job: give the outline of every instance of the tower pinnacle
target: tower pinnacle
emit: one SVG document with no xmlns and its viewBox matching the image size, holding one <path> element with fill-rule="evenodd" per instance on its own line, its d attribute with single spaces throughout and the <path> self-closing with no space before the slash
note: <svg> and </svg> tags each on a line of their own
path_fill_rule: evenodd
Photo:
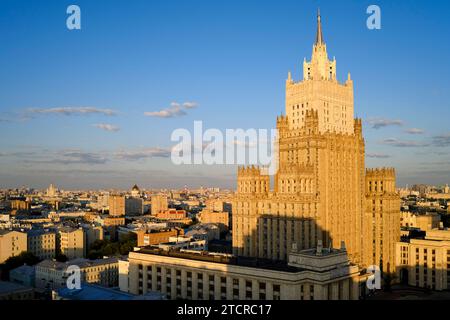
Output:
<svg viewBox="0 0 450 320">
<path fill-rule="evenodd" d="M 316 43 L 314 44 L 322 44 L 324 43 L 323 39 L 322 30 L 321 21 L 320 8 L 318 9 L 317 18 L 317 26 Z"/>
</svg>

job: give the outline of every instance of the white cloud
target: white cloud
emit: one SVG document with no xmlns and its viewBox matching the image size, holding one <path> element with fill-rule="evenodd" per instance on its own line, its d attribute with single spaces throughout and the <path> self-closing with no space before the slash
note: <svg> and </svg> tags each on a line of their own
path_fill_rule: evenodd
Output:
<svg viewBox="0 0 450 320">
<path fill-rule="evenodd" d="M 400 140 L 396 138 L 389 138 L 382 140 L 380 143 L 382 144 L 391 146 L 396 147 L 420 147 L 427 146 L 428 144 L 423 142 L 406 140 Z"/>
<path fill-rule="evenodd" d="M 120 130 L 121 129 L 117 126 L 111 124 L 101 123 L 97 123 L 99 124 L 94 124 L 93 126 L 100 129 L 111 132 L 116 132 Z"/>
<path fill-rule="evenodd" d="M 196 108 L 199 105 L 195 102 L 185 102 L 182 104 L 173 101 L 169 107 L 158 111 L 144 112 L 145 117 L 146 116 L 164 118 L 170 118 L 182 116 L 186 115 L 187 113 L 185 110 Z"/>
<path fill-rule="evenodd" d="M 107 116 L 111 116 L 116 115 L 116 111 L 109 109 L 104 109 L 92 107 L 60 107 L 56 108 L 30 108 L 26 110 L 26 114 L 30 116 L 35 115 L 43 115 L 50 114 L 70 116 L 73 115 L 81 115 L 98 114 L 102 114 Z"/>
<path fill-rule="evenodd" d="M 394 120 L 382 118 L 371 118 L 367 120 L 367 123 L 374 129 L 378 129 L 389 126 L 401 126 L 403 125 L 403 121 L 401 120 Z"/>
<path fill-rule="evenodd" d="M 423 129 L 415 128 L 412 128 L 405 130 L 406 133 L 411 134 L 423 134 L 425 131 Z"/>
<path fill-rule="evenodd" d="M 444 134 L 432 137 L 433 144 L 436 146 L 441 147 L 446 147 L 450 146 L 450 133 L 446 133 L 448 134 Z"/>
<path fill-rule="evenodd" d="M 386 154 L 376 153 L 368 153 L 367 152 L 366 157 L 371 158 L 381 159 L 390 158 L 391 156 Z"/>
<path fill-rule="evenodd" d="M 192 109 L 197 107 L 199 105 L 195 102 L 184 102 L 182 106 L 186 109 Z"/>
<path fill-rule="evenodd" d="M 42 155 L 38 156 L 34 156 L 28 159 L 22 159 L 22 162 L 27 163 L 34 164 L 38 163 L 43 164 L 59 164 L 63 165 L 82 164 L 86 164 L 90 165 L 97 164 L 105 164 L 109 160 L 101 154 L 97 153 L 88 152 L 84 152 L 79 150 L 61 150 L 51 153 L 47 153 L 46 156 Z"/>
<path fill-rule="evenodd" d="M 144 159 L 149 158 L 159 157 L 160 158 L 166 158 L 170 157 L 171 153 L 170 149 L 155 147 L 153 148 L 146 148 L 135 150 L 122 150 L 120 151 L 115 153 L 115 155 L 118 159 L 132 161 Z"/>
</svg>

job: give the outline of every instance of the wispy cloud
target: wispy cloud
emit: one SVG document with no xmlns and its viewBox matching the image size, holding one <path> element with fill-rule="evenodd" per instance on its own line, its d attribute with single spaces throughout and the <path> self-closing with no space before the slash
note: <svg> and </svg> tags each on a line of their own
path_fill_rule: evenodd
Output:
<svg viewBox="0 0 450 320">
<path fill-rule="evenodd" d="M 404 131 L 409 134 L 422 134 L 426 132 L 422 129 L 416 128 L 411 128 Z"/>
<path fill-rule="evenodd" d="M 118 152 L 115 153 L 116 158 L 123 160 L 133 161 L 142 160 L 140 159 L 154 158 L 156 157 L 161 158 L 166 158 L 170 157 L 171 153 L 171 149 L 163 148 L 156 147 L 154 148 L 146 148 L 135 150 L 122 150 Z"/>
<path fill-rule="evenodd" d="M 195 102 L 184 102 L 182 106 L 183 108 L 188 109 L 192 109 L 197 107 L 199 105 Z"/>
<path fill-rule="evenodd" d="M 394 138 L 388 138 L 383 140 L 379 143 L 382 144 L 387 145 L 395 147 L 419 147 L 428 146 L 429 144 L 423 142 L 406 140 L 401 140 Z"/>
<path fill-rule="evenodd" d="M 445 134 L 432 137 L 432 141 L 433 145 L 440 147 L 446 147 L 450 146 L 450 133 Z"/>
<path fill-rule="evenodd" d="M 187 113 L 185 110 L 196 108 L 199 105 L 195 102 L 185 102 L 181 104 L 176 102 L 172 102 L 170 106 L 170 107 L 158 111 L 144 112 L 145 117 L 146 116 L 164 118 L 170 118 L 182 116 L 186 115 Z"/>
<path fill-rule="evenodd" d="M 15 157 L 19 158 L 32 157 L 39 155 L 37 152 L 29 151 L 17 151 L 13 152 L 6 152 L 0 153 L 0 157 Z"/>
<path fill-rule="evenodd" d="M 383 159 L 390 158 L 391 156 L 386 154 L 374 153 L 368 153 L 367 152 L 366 157 L 371 158 Z"/>
<path fill-rule="evenodd" d="M 171 148 L 151 147 L 142 147 L 144 148 L 129 149 L 94 151 L 85 151 L 78 149 L 73 149 L 51 150 L 44 149 L 37 151 L 10 151 L 0 152 L 0 158 L 9 159 L 13 161 L 32 165 L 41 164 L 79 165 L 90 165 L 105 164 L 114 161 L 135 161 L 143 159 L 158 158 L 169 158 L 171 155 Z"/>
<path fill-rule="evenodd" d="M 396 120 L 381 118 L 369 118 L 367 121 L 368 124 L 374 129 L 378 129 L 389 126 L 401 126 L 403 125 L 403 121 L 401 120 Z"/>
<path fill-rule="evenodd" d="M 101 123 L 97 123 L 99 124 L 94 124 L 93 126 L 100 129 L 111 132 L 116 132 L 120 130 L 121 129 L 117 126 L 111 124 Z"/>
<path fill-rule="evenodd" d="M 23 160 L 24 163 L 30 163 L 53 164 L 60 164 L 64 165 L 77 164 L 91 164 L 89 165 L 98 164 L 105 164 L 109 160 L 105 157 L 97 153 L 84 152 L 80 151 L 72 151 L 59 151 L 52 155 L 52 158 L 48 159 L 40 159 L 36 158 L 28 159 Z"/>
<path fill-rule="evenodd" d="M 91 107 L 58 107 L 56 108 L 30 108 L 26 110 L 25 115 L 31 117 L 38 115 L 64 115 L 66 116 L 77 115 L 102 114 L 108 116 L 112 116 L 117 114 L 117 112 L 111 109 L 106 109 Z"/>
</svg>

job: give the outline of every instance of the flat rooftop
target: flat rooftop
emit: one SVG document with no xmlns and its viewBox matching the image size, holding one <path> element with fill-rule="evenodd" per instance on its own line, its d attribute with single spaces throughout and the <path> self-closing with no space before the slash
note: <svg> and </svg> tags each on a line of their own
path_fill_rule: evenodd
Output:
<svg viewBox="0 0 450 320">
<path fill-rule="evenodd" d="M 21 291 L 25 291 L 33 289 L 32 287 L 27 287 L 13 282 L 5 281 L 0 281 L 0 295 L 7 294 L 14 292 Z"/>
<path fill-rule="evenodd" d="M 299 268 L 290 266 L 285 261 L 275 261 L 267 259 L 252 258 L 235 256 L 230 254 L 215 253 L 206 251 L 202 251 L 194 252 L 190 251 L 188 252 L 173 248 L 169 250 L 165 250 L 152 246 L 147 246 L 139 249 L 136 253 L 140 253 L 186 259 L 231 265 L 246 267 L 258 268 L 277 271 L 290 272 L 294 273 L 304 270 Z"/>
<path fill-rule="evenodd" d="M 92 260 L 81 258 L 76 259 L 65 262 L 60 262 L 52 260 L 45 260 L 37 264 L 37 266 L 44 267 L 57 270 L 65 270 L 71 265 L 76 265 L 81 268 L 96 266 L 118 262 L 118 258 L 112 257 L 108 258 Z"/>
<path fill-rule="evenodd" d="M 81 289 L 73 289 L 63 288 L 57 291 L 59 296 L 64 299 L 73 300 L 163 300 L 163 295 L 157 292 L 150 292 L 147 294 L 142 296 L 138 296 L 128 293 L 120 291 L 115 289 L 103 287 L 98 285 L 84 283 L 81 285 Z"/>
</svg>

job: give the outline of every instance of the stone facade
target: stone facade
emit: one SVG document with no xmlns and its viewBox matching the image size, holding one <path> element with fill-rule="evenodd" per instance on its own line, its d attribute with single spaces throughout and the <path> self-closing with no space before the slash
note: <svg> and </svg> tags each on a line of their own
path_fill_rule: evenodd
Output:
<svg viewBox="0 0 450 320">
<path fill-rule="evenodd" d="M 15 231 L 4 230 L 0 230 L 0 263 L 4 263 L 7 259 L 11 257 L 16 256 L 25 251 L 27 251 L 27 237 L 26 233 Z"/>
<path fill-rule="evenodd" d="M 430 230 L 424 239 L 411 239 L 407 241 L 396 243 L 397 254 L 396 255 L 397 279 L 402 282 L 414 286 L 441 291 L 450 289 L 450 230 Z"/>
<path fill-rule="evenodd" d="M 379 265 L 383 271 L 395 272 L 395 265 L 396 243 L 400 238 L 400 199 L 395 187 L 395 171 L 391 169 L 382 168 L 384 169 L 370 169 L 366 170 L 366 211 L 365 222 L 364 239 L 364 263 L 367 265 Z"/>
<path fill-rule="evenodd" d="M 37 230 L 31 230 L 27 232 L 27 251 L 33 253 L 37 257 L 41 259 L 53 259 L 56 254 L 56 248 L 57 244 L 56 237 L 56 233 L 54 230 L 44 229 L 39 229 Z"/>
<path fill-rule="evenodd" d="M 278 170 L 274 177 L 274 185 L 272 190 L 269 177 L 258 167 L 238 168 L 237 191 L 233 203 L 233 253 L 242 256 L 286 260 L 293 243 L 300 249 L 315 247 L 320 239 L 324 246 L 336 248 L 344 241 L 351 261 L 363 266 L 372 264 L 381 260 L 393 268 L 394 262 L 395 243 L 399 240 L 399 212 L 400 208 L 399 197 L 395 190 L 395 174 L 392 168 L 379 171 L 365 171 L 365 144 L 362 133 L 362 121 L 354 118 L 353 83 L 349 75 L 346 83 L 339 83 L 336 78 L 336 60 L 329 61 L 322 33 L 321 23 L 319 15 L 317 35 L 311 62 L 304 62 L 304 79 L 298 82 L 294 81 L 289 73 L 286 85 L 286 115 L 277 117 L 278 141 Z M 390 186 L 380 191 L 368 191 L 365 184 L 375 179 L 372 172 L 380 172 L 379 181 Z M 366 233 L 375 228 L 377 233 L 384 232 L 383 243 L 379 240 L 372 248 L 372 240 Z M 385 203 L 376 209 L 378 220 L 372 220 L 372 207 L 367 204 L 375 199 Z"/>
<path fill-rule="evenodd" d="M 118 258 L 107 258 L 105 259 L 92 260 L 84 259 L 76 259 L 65 262 L 59 262 L 51 260 L 44 260 L 36 265 L 36 288 L 43 289 L 52 289 L 52 290 L 66 287 L 68 277 L 73 273 L 67 268 L 77 266 L 80 268 L 81 282 L 94 283 L 107 287 L 114 287 L 118 285 L 119 274 L 118 273 Z"/>
<path fill-rule="evenodd" d="M 110 195 L 109 198 L 109 215 L 112 216 L 116 217 L 117 216 L 121 216 L 125 215 L 125 196 L 119 195 Z"/>
<path fill-rule="evenodd" d="M 138 251 L 130 252 L 126 267 L 128 271 L 128 281 L 122 277 L 121 290 L 135 294 L 144 294 L 150 291 L 157 291 L 166 295 L 168 299 L 209 300 L 353 300 L 359 299 L 359 267 L 350 264 L 345 251 L 337 250 L 317 255 L 315 249 L 297 252 L 291 256 L 289 266 L 267 263 L 255 268 L 248 263 L 241 263 L 237 257 L 225 254 L 187 253 L 176 251 L 166 251 L 153 248 L 143 248 Z"/>
</svg>

